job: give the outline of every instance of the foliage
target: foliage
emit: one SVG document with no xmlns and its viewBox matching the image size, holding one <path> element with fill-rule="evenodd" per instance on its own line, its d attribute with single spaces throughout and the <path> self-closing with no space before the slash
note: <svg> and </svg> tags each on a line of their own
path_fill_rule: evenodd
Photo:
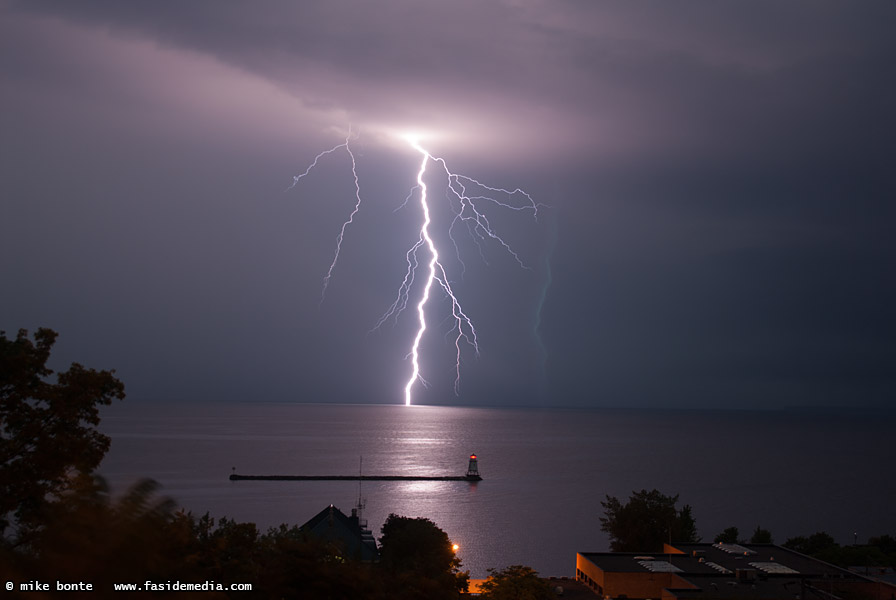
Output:
<svg viewBox="0 0 896 600">
<path fill-rule="evenodd" d="M 260 537 L 260 580 L 264 582 L 265 597 L 306 598 L 375 598 L 381 586 L 371 565 L 363 564 L 343 555 L 332 545 L 309 536 L 297 526 L 282 525 L 277 528 L 272 528 Z"/>
<path fill-rule="evenodd" d="M 695 522 L 689 505 L 684 505 L 680 510 L 675 508 L 679 495 L 666 496 L 655 489 L 651 491 L 633 492 L 628 502 L 624 504 L 614 497 L 607 495 L 606 500 L 601 503 L 605 510 L 605 516 L 600 518 L 602 530 L 610 534 L 611 550 L 615 552 L 662 552 L 663 543 L 670 540 L 675 543 L 699 542 Z"/>
<path fill-rule="evenodd" d="M 733 526 L 727 528 L 722 532 L 717 535 L 714 539 L 714 543 L 721 543 L 734 544 L 738 543 L 739 539 L 739 531 L 737 527 Z"/>
<path fill-rule="evenodd" d="M 739 539 L 739 531 L 737 527 L 728 527 L 714 538 L 714 543 L 725 543 L 730 544 L 743 543 L 747 543 L 746 540 Z M 752 544 L 773 544 L 774 542 L 770 531 L 757 526 L 748 542 Z"/>
<path fill-rule="evenodd" d="M 896 538 L 890 535 L 887 534 L 879 536 L 873 536 L 869 538 L 868 545 L 870 546 L 877 547 L 882 552 L 886 554 L 892 554 L 896 555 Z"/>
<path fill-rule="evenodd" d="M 856 566 L 896 566 L 896 539 L 889 535 L 884 535 L 871 537 L 867 545 L 850 545 L 842 546 L 835 541 L 833 537 L 825 532 L 818 532 L 810 536 L 798 536 L 787 540 L 783 546 L 835 565 L 843 567 Z"/>
<path fill-rule="evenodd" d="M 0 534 L 4 535 L 12 522 L 18 525 L 20 535 L 38 526 L 41 512 L 47 503 L 59 498 L 77 481 L 77 473 L 90 474 L 101 461 L 109 446 L 109 439 L 94 429 L 99 422 L 98 405 L 109 405 L 113 399 L 124 399 L 124 385 L 113 376 L 114 371 L 95 371 L 74 362 L 66 372 L 58 374 L 56 384 L 45 381 L 53 372 L 46 365 L 57 334 L 50 329 L 39 328 L 31 341 L 26 330 L 20 329 L 15 339 L 7 339 L 5 332 L 0 331 Z"/>
<path fill-rule="evenodd" d="M 757 525 L 756 529 L 753 534 L 750 540 L 750 543 L 755 544 L 770 544 L 774 543 L 772 535 L 770 531 L 762 528 Z"/>
<path fill-rule="evenodd" d="M 513 565 L 501 570 L 489 569 L 489 577 L 481 585 L 481 598 L 492 600 L 549 600 L 555 597 L 549 584 L 538 577 L 538 573 L 529 567 L 520 565 Z"/>
<path fill-rule="evenodd" d="M 31 578 L 55 578 L 65 581 L 91 580 L 97 582 L 116 580 L 138 580 L 148 577 L 166 576 L 174 569 L 179 559 L 167 551 L 169 545 L 167 531 L 174 504 L 170 499 L 155 496 L 158 486 L 153 480 L 139 480 L 115 501 L 111 498 L 106 482 L 101 478 L 78 474 L 60 497 L 44 505 L 41 511 L 42 526 L 31 533 L 27 543 L 14 558 L 20 569 Z"/>
<path fill-rule="evenodd" d="M 825 532 L 818 532 L 808 537 L 802 536 L 798 536 L 785 541 L 784 546 L 801 553 L 812 556 L 817 556 L 839 546 L 834 539 L 834 538 Z"/>
<path fill-rule="evenodd" d="M 467 590 L 469 573 L 460 571 L 461 561 L 455 554 L 450 540 L 445 532 L 428 519 L 403 517 L 391 513 L 382 527 L 381 548 L 381 567 L 394 577 L 404 591 L 415 589 L 424 597 L 454 597 L 460 592 Z"/>
<path fill-rule="evenodd" d="M 176 513 L 172 523 L 185 534 L 178 537 L 187 546 L 174 550 L 176 554 L 191 557 L 186 563 L 186 572 L 179 577 L 230 583 L 237 582 L 252 582 L 254 591 L 261 597 L 345 598 L 375 597 L 379 585 L 369 566 L 345 559 L 333 552 L 333 548 L 301 531 L 299 527 L 282 525 L 260 534 L 254 523 L 241 523 L 224 517 L 216 521 L 207 514 L 197 519 L 189 513 Z"/>
<path fill-rule="evenodd" d="M 669 536 L 673 542 L 684 543 L 693 543 L 698 542 L 702 539 L 698 534 L 695 520 L 692 513 L 692 506 L 685 504 L 678 512 L 677 518 L 673 521 L 673 525 Z M 676 501 L 679 496 L 675 495 Z M 675 502 L 673 500 L 673 507 Z"/>
<path fill-rule="evenodd" d="M 20 581 L 45 580 L 93 581 L 96 589 L 106 589 L 115 581 L 182 581 L 228 583 L 252 583 L 256 598 L 383 598 L 381 581 L 371 566 L 344 560 L 323 543 L 309 538 L 296 527 L 279 526 L 261 535 L 253 523 L 242 523 L 226 518 L 217 521 L 207 514 L 197 519 L 191 513 L 173 512 L 173 501 L 155 496 L 157 485 L 149 480 L 141 480 L 116 500 L 112 500 L 102 478 L 81 477 L 59 500 L 44 509 L 45 526 L 36 532 L 27 547 L 0 549 L 0 556 L 6 577 Z M 211 593 L 208 598 L 227 598 L 226 594 Z M 244 591 L 232 597 L 248 597 Z"/>
</svg>

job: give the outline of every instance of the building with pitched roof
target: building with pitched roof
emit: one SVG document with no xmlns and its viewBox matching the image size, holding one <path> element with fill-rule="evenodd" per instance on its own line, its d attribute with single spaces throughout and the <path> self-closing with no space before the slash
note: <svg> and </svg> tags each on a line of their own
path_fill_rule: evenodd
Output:
<svg viewBox="0 0 896 600">
<path fill-rule="evenodd" d="M 352 516 L 347 516 L 331 504 L 301 526 L 301 530 L 311 536 L 326 542 L 336 545 L 345 557 L 366 562 L 376 562 L 379 558 L 379 553 L 376 542 L 371 531 L 366 528 L 366 522 L 359 517 L 356 509 L 352 509 Z"/>
</svg>

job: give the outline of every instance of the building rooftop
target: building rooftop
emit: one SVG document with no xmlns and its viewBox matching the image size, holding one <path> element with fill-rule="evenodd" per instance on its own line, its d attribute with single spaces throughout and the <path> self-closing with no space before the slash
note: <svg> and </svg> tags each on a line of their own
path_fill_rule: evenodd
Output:
<svg viewBox="0 0 896 600">
<path fill-rule="evenodd" d="M 719 574 L 712 567 L 691 556 L 677 553 L 659 554 L 633 553 L 579 553 L 604 571 L 628 573 L 673 572 L 680 574 L 697 574 L 708 575 Z"/>
<path fill-rule="evenodd" d="M 695 543 L 693 544 L 675 544 L 671 549 L 681 551 L 684 555 L 703 560 L 703 564 L 711 563 L 734 573 L 738 570 L 754 570 L 765 576 L 789 576 L 798 575 L 802 577 L 847 577 L 851 574 L 846 570 L 780 546 L 772 544 L 725 544 Z"/>
<path fill-rule="evenodd" d="M 695 543 L 691 544 L 678 544 L 666 547 L 667 553 L 580 553 L 597 566 L 605 571 L 634 573 L 639 572 L 673 572 L 681 575 L 696 576 L 730 576 L 745 570 L 756 571 L 757 576 L 846 577 L 850 575 L 846 570 L 774 544 L 721 544 Z"/>
<path fill-rule="evenodd" d="M 797 598 L 890 598 L 896 588 L 813 558 L 774 544 L 724 544 L 696 543 L 666 545 L 663 553 L 634 553 L 580 552 L 577 561 L 577 577 L 595 593 L 606 598 L 636 598 L 691 599 L 730 598 L 766 600 L 791 600 Z"/>
<path fill-rule="evenodd" d="M 797 578 L 788 578 L 771 580 L 746 582 L 740 582 L 735 579 L 729 579 L 724 581 L 692 580 L 698 587 L 694 589 L 683 589 L 669 590 L 669 595 L 675 598 L 687 599 L 691 598 L 706 599 L 704 598 L 761 599 L 801 598 L 806 591 L 801 580 Z"/>
</svg>

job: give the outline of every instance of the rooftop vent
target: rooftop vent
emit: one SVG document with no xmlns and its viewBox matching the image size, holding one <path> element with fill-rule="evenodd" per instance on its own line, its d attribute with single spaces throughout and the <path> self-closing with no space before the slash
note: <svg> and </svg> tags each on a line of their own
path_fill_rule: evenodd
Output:
<svg viewBox="0 0 896 600">
<path fill-rule="evenodd" d="M 713 547 L 733 555 L 752 555 L 757 554 L 756 552 L 738 544 L 720 543 L 714 543 Z"/>
<path fill-rule="evenodd" d="M 786 574 L 790 575 L 799 573 L 798 571 L 777 562 L 750 562 L 749 565 L 767 574 Z"/>
<path fill-rule="evenodd" d="M 705 565 L 710 567 L 722 574 L 731 574 L 732 572 L 731 570 L 725 567 L 714 562 L 706 561 Z"/>
<path fill-rule="evenodd" d="M 639 560 L 638 563 L 645 568 L 652 572 L 661 572 L 672 573 L 681 572 L 681 569 L 669 562 L 654 560 Z"/>
</svg>

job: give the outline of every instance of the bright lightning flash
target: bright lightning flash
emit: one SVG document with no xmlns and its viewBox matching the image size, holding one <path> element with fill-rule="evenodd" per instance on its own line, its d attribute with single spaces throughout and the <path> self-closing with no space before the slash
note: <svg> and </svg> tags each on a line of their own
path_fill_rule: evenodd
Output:
<svg viewBox="0 0 896 600">
<path fill-rule="evenodd" d="M 519 189 L 513 191 L 487 186 L 476 180 L 450 171 L 444 159 L 432 156 L 413 136 L 405 136 L 405 140 L 423 157 L 416 178 L 423 218 L 418 240 L 407 253 L 408 269 L 395 301 L 378 323 L 376 328 L 391 317 L 395 318 L 407 305 L 409 292 L 418 265 L 417 252 L 424 245 L 430 254 L 423 294 L 417 306 L 419 326 L 409 354 L 412 364 L 412 372 L 405 386 L 405 405 L 411 405 L 413 387 L 416 382 L 427 385 L 420 373 L 419 355 L 420 343 L 427 327 L 425 307 L 429 299 L 433 283 L 437 282 L 451 302 L 451 312 L 454 322 L 456 356 L 455 371 L 455 395 L 459 392 L 462 346 L 464 342 L 470 345 L 478 357 L 479 347 L 475 326 L 465 312 L 452 288 L 445 269 L 439 258 L 439 253 L 429 231 L 431 222 L 426 185 L 424 177 L 428 163 L 432 161 L 440 163 L 448 179 L 448 195 L 453 201 L 454 218 L 448 230 L 459 262 L 463 266 L 454 232 L 455 225 L 462 223 L 468 227 L 472 238 L 482 252 L 480 240 L 491 239 L 497 241 L 523 268 L 527 268 L 518 255 L 492 228 L 485 214 L 479 211 L 476 205 L 477 201 L 488 201 L 511 210 L 532 210 L 536 219 L 538 206 L 527 193 Z M 528 201 L 522 208 L 500 201 L 487 193 L 502 194 L 509 196 L 521 195 Z M 479 196 L 468 195 L 466 187 L 474 187 L 485 191 Z"/>
<path fill-rule="evenodd" d="M 417 304 L 419 325 L 408 355 L 412 364 L 412 372 L 404 388 L 405 404 L 412 405 L 412 393 L 415 383 L 428 384 L 421 375 L 420 360 L 420 345 L 427 327 L 426 308 L 434 283 L 438 284 L 451 303 L 451 314 L 455 324 L 447 335 L 455 333 L 454 344 L 456 351 L 454 394 L 459 394 L 462 349 L 465 344 L 470 346 L 478 357 L 479 345 L 476 331 L 472 321 L 464 311 L 452 287 L 435 242 L 430 233 L 431 218 L 427 185 L 424 179 L 430 161 L 440 164 L 448 181 L 446 193 L 454 215 L 448 230 L 459 264 L 465 268 L 455 235 L 455 228 L 465 226 L 484 260 L 482 243 L 491 240 L 502 246 L 522 268 L 529 269 L 515 251 L 493 229 L 487 217 L 477 205 L 484 202 L 515 211 L 531 211 L 537 220 L 539 207 L 528 193 L 518 188 L 513 190 L 488 186 L 473 178 L 451 172 L 444 159 L 431 155 L 420 143 L 416 136 L 405 135 L 401 138 L 422 156 L 415 185 L 400 208 L 405 207 L 418 189 L 423 218 L 418 239 L 406 253 L 407 270 L 395 300 L 371 331 L 376 330 L 387 321 L 396 320 L 409 303 L 409 296 L 420 262 L 418 252 L 424 247 L 429 254 L 422 296 Z M 352 135 L 350 131 L 344 142 L 320 153 L 302 174 L 295 176 L 291 189 L 316 166 L 321 158 L 344 147 L 350 156 L 355 185 L 355 208 L 343 224 L 338 236 L 334 258 L 325 276 L 321 298 L 322 302 L 337 261 L 346 229 L 360 209 L 361 200 L 355 158 L 349 145 Z M 524 198 L 522 202 L 511 204 L 511 198 Z"/>
</svg>

